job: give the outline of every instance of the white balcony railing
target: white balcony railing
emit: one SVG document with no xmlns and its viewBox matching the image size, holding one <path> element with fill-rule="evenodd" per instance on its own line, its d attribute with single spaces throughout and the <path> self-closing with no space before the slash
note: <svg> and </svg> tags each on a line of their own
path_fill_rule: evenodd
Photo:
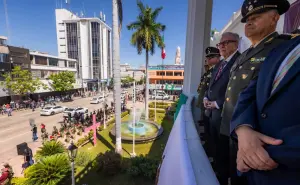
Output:
<svg viewBox="0 0 300 185">
<path fill-rule="evenodd" d="M 196 129 L 195 123 L 193 119 L 192 112 L 192 103 L 193 97 L 189 97 L 186 104 L 182 105 L 175 122 L 167 143 L 163 156 L 163 160 L 161 165 L 160 170 L 158 181 L 158 185 L 219 185 L 219 184 L 214 173 L 207 156 L 201 144 L 201 141 Z"/>
</svg>

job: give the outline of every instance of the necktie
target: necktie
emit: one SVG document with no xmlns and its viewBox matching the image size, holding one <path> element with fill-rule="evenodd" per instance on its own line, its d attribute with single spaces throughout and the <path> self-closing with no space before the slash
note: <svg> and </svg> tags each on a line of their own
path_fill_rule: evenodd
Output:
<svg viewBox="0 0 300 185">
<path fill-rule="evenodd" d="M 297 60 L 299 58 L 300 52 L 300 48 L 299 48 L 295 50 L 294 50 L 292 54 L 291 55 L 278 74 L 275 78 L 274 82 L 273 80 L 272 92 L 273 94 L 273 92 L 278 86 L 291 67 Z"/>
<path fill-rule="evenodd" d="M 215 82 L 216 81 L 220 78 L 222 71 L 227 63 L 226 61 L 222 61 L 222 62 L 218 70 L 218 72 L 215 78 Z"/>
</svg>

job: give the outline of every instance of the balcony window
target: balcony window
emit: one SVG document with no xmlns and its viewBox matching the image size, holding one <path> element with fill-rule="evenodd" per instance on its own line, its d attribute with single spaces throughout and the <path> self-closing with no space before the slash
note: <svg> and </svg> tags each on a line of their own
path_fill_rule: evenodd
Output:
<svg viewBox="0 0 300 185">
<path fill-rule="evenodd" d="M 46 57 L 36 56 L 35 59 L 35 64 L 40 65 L 47 65 L 47 58 Z"/>
<path fill-rule="evenodd" d="M 70 61 L 69 62 L 69 67 L 71 68 L 75 68 L 76 66 L 76 62 Z"/>
<path fill-rule="evenodd" d="M 165 76 L 165 72 L 162 72 L 158 71 L 157 74 L 157 76 Z"/>
<path fill-rule="evenodd" d="M 49 58 L 49 65 L 52 66 L 58 66 L 58 59 L 53 58 Z"/>
<path fill-rule="evenodd" d="M 0 53 L 0 60 L 1 64 L 3 62 L 8 62 L 8 54 L 6 54 Z"/>
<path fill-rule="evenodd" d="M 182 76 L 182 72 L 174 72 L 174 76 Z"/>
<path fill-rule="evenodd" d="M 173 72 L 166 72 L 166 76 L 173 76 Z"/>
</svg>

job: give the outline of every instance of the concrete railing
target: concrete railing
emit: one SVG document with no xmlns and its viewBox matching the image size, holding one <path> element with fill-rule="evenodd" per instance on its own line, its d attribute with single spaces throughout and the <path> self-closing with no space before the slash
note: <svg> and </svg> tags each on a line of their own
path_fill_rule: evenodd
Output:
<svg viewBox="0 0 300 185">
<path fill-rule="evenodd" d="M 193 97 L 189 97 L 185 104 L 182 105 L 180 110 L 175 121 L 173 128 L 171 132 L 164 152 L 163 157 L 162 163 L 159 172 L 158 185 L 219 185 L 211 166 L 207 156 L 202 146 L 200 138 L 196 129 L 195 123 L 193 119 L 192 112 L 192 103 Z"/>
</svg>

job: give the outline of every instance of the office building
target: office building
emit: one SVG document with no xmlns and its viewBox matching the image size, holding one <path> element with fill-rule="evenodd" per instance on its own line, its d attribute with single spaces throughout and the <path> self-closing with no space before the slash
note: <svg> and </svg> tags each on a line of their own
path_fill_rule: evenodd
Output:
<svg viewBox="0 0 300 185">
<path fill-rule="evenodd" d="M 80 64 L 76 67 L 79 72 L 79 77 L 83 79 L 85 87 L 91 90 L 97 88 L 101 82 L 103 87 L 112 76 L 112 58 L 111 35 L 111 29 L 105 22 L 105 15 L 100 14 L 100 17 L 95 17 L 87 18 L 83 16 L 79 16 L 65 9 L 56 9 L 56 27 L 57 37 L 58 53 L 59 57 L 75 59 Z"/>
<path fill-rule="evenodd" d="M 144 78 L 145 74 L 144 69 L 142 69 L 132 68 L 130 64 L 126 63 L 124 64 L 120 64 L 120 70 L 121 78 L 126 78 L 128 76 L 133 78 L 137 81 L 141 80 L 141 78 Z"/>
</svg>

